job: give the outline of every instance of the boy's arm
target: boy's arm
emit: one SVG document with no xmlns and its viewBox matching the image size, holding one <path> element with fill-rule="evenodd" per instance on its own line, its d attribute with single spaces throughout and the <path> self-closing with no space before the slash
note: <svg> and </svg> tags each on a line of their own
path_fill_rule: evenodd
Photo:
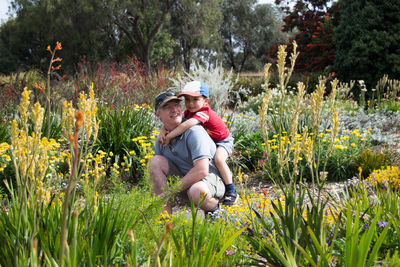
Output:
<svg viewBox="0 0 400 267">
<path fill-rule="evenodd" d="M 165 136 L 165 141 L 163 145 L 168 145 L 169 142 L 174 138 L 185 132 L 185 131 L 191 127 L 200 123 L 200 121 L 194 118 L 191 118 L 183 122 Z"/>
<path fill-rule="evenodd" d="M 160 130 L 158 141 L 160 144 L 164 145 L 166 137 L 166 136 L 168 133 L 165 128 L 163 124 Z"/>
</svg>

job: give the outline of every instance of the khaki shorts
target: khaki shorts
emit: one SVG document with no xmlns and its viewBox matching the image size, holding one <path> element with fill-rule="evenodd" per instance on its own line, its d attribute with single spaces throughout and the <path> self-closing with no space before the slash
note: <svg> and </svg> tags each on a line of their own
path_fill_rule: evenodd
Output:
<svg viewBox="0 0 400 267">
<path fill-rule="evenodd" d="M 209 173 L 206 177 L 201 180 L 202 181 L 206 184 L 210 191 L 211 192 L 211 196 L 217 198 L 221 199 L 224 196 L 225 192 L 225 185 L 221 177 L 213 173 Z M 168 175 L 171 176 L 178 176 L 182 177 L 184 176 L 178 169 L 175 164 L 168 160 L 169 166 L 169 171 Z"/>
<path fill-rule="evenodd" d="M 212 196 L 219 199 L 223 197 L 225 193 L 225 185 L 221 177 L 213 173 L 209 173 L 206 177 L 201 180 L 207 185 L 210 190 Z"/>
</svg>

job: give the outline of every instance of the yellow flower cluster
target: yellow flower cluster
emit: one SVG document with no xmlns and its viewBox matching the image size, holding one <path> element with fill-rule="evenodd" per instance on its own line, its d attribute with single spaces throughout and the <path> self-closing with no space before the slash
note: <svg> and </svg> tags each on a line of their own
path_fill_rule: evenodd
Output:
<svg viewBox="0 0 400 267">
<path fill-rule="evenodd" d="M 238 200 L 237 205 L 224 207 L 227 212 L 227 221 L 237 227 L 241 227 L 247 225 L 251 228 L 252 226 L 252 222 L 255 217 L 254 209 L 262 216 L 266 219 L 271 218 L 271 216 L 277 217 L 277 215 L 273 208 L 272 203 L 276 204 L 277 206 L 279 201 L 283 208 L 285 207 L 285 198 L 282 194 L 279 198 L 274 198 L 266 196 L 264 193 L 256 193 L 254 191 L 247 195 L 242 194 Z M 328 226 L 333 226 L 335 222 L 335 212 L 325 208 L 324 213 L 324 217 L 326 222 Z M 305 209 L 303 213 L 303 218 L 307 218 L 307 214 L 308 210 Z"/>
<path fill-rule="evenodd" d="M 399 190 L 400 188 L 400 170 L 398 166 L 386 166 L 378 170 L 374 170 L 369 176 L 366 180 L 372 184 L 385 187 L 385 188 L 389 188 L 389 187 L 394 190 Z"/>
<path fill-rule="evenodd" d="M 142 108 L 147 108 L 148 112 L 152 113 L 153 111 L 153 110 L 150 105 L 144 103 L 144 105 L 143 103 L 140 107 L 138 104 L 134 104 L 134 109 L 137 110 L 142 110 Z"/>
<path fill-rule="evenodd" d="M 93 142 L 95 142 L 97 138 L 98 134 L 99 127 L 100 121 L 97 120 L 97 118 L 96 114 L 98 109 L 97 106 L 97 101 L 94 96 L 93 83 L 92 83 L 90 88 L 89 91 L 89 97 L 88 99 L 84 92 L 81 93 L 78 102 L 78 108 L 84 115 L 84 123 L 86 131 L 86 136 L 91 137 L 93 131 Z"/>
<path fill-rule="evenodd" d="M 111 159 L 112 158 L 106 157 L 107 153 L 103 151 L 99 150 L 96 155 L 92 155 L 92 153 L 87 153 L 86 158 L 81 160 L 81 164 L 83 162 L 85 171 L 82 175 L 83 178 L 85 178 L 85 183 L 89 185 L 89 181 L 92 181 L 94 184 L 93 188 L 95 188 L 99 181 L 106 176 L 106 172 L 107 166 Z"/>
<path fill-rule="evenodd" d="M 11 143 L 10 150 L 12 154 L 16 171 L 17 183 L 17 187 L 25 183 L 26 190 L 32 194 L 36 192 L 37 200 L 42 201 L 46 194 L 47 188 L 44 188 L 45 177 L 49 174 L 55 174 L 55 167 L 54 163 L 59 159 L 60 154 L 58 149 L 60 145 L 56 140 L 52 139 L 49 140 L 45 137 L 41 138 L 41 131 L 43 120 L 44 110 L 38 102 L 30 109 L 30 102 L 29 97 L 32 92 L 25 88 L 22 97 L 18 110 L 19 117 L 15 117 L 11 124 Z M 33 131 L 30 136 L 28 134 L 30 126 L 28 123 L 28 117 L 32 117 L 33 127 Z"/>
<path fill-rule="evenodd" d="M 4 152 L 8 151 L 10 145 L 5 142 L 4 142 L 0 144 L 0 162 L 1 166 L 0 167 L 0 171 L 2 171 L 6 168 L 7 164 L 4 162 L 9 162 L 11 159 L 9 155 L 4 153 Z"/>
<path fill-rule="evenodd" d="M 133 142 L 138 142 L 140 145 L 140 155 L 138 155 L 141 166 L 146 166 L 146 164 L 147 160 L 153 157 L 154 153 L 153 145 L 155 138 L 154 134 L 149 136 L 150 137 L 144 136 L 140 136 L 132 139 Z M 130 151 L 129 155 L 135 155 L 135 151 Z M 153 133 L 156 134 L 155 130 Z"/>
</svg>

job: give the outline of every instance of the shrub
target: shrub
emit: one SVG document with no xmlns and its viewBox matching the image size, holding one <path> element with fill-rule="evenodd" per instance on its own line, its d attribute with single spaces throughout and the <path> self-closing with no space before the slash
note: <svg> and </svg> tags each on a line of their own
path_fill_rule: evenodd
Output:
<svg viewBox="0 0 400 267">
<path fill-rule="evenodd" d="M 133 182 L 138 182 L 143 174 L 142 157 L 148 156 L 147 152 L 142 155 L 142 138 L 136 139 L 139 137 L 145 137 L 150 139 L 152 132 L 155 128 L 156 120 L 149 105 L 143 104 L 142 106 L 136 105 L 122 109 L 113 109 L 106 106 L 101 106 L 98 112 L 98 117 L 100 121 L 99 130 L 96 148 L 104 151 L 108 154 L 112 153 L 112 163 L 123 164 L 122 169 L 124 180 L 129 180 Z M 129 166 L 129 171 L 123 171 Z"/>
<path fill-rule="evenodd" d="M 386 166 L 390 165 L 390 155 L 384 152 L 377 151 L 370 148 L 364 148 L 359 154 L 355 160 L 356 165 L 361 168 L 362 176 L 365 178 L 369 176 L 374 170 L 379 170 L 382 166 Z"/>
<path fill-rule="evenodd" d="M 148 104 L 153 103 L 154 98 L 159 92 L 164 91 L 172 86 L 170 78 L 176 76 L 172 71 L 166 70 L 161 67 L 149 76 L 145 74 L 144 67 L 136 58 L 128 58 L 127 64 L 114 63 L 107 65 L 99 64 L 95 66 L 83 58 L 78 65 L 79 67 L 75 84 L 75 91 L 87 90 L 93 82 L 95 90 L 96 96 L 100 99 L 100 103 L 120 108 L 126 106 L 130 106 L 134 104 Z"/>
<path fill-rule="evenodd" d="M 236 103 L 235 106 L 240 106 L 240 94 L 247 92 L 242 88 L 238 88 L 235 90 L 233 90 L 235 82 L 233 76 L 232 70 L 228 72 L 224 70 L 221 63 L 216 62 L 214 66 L 209 66 L 209 67 L 199 64 L 195 63 L 193 64 L 194 68 L 190 73 L 184 72 L 183 76 L 178 74 L 177 77 L 172 79 L 173 84 L 175 89 L 179 92 L 186 83 L 194 80 L 198 80 L 204 82 L 208 86 L 210 93 L 210 105 L 212 109 L 216 112 L 222 117 L 225 112 L 225 107 L 232 101 Z"/>
</svg>

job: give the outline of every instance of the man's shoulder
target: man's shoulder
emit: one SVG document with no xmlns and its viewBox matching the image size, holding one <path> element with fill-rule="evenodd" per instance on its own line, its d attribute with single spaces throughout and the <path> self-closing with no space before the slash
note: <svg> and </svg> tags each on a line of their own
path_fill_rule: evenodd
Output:
<svg viewBox="0 0 400 267">
<path fill-rule="evenodd" d="M 205 129 L 199 124 L 195 124 L 197 125 L 194 125 L 187 129 L 188 130 L 184 133 L 188 133 L 189 134 L 195 132 L 195 133 L 200 132 L 204 132 L 206 133 Z"/>
<path fill-rule="evenodd" d="M 187 141 L 194 142 L 195 140 L 199 140 L 201 142 L 203 142 L 210 138 L 208 133 L 207 132 L 204 128 L 204 127 L 199 124 L 198 124 L 189 128 L 183 133 L 184 139 L 189 140 Z"/>
</svg>

